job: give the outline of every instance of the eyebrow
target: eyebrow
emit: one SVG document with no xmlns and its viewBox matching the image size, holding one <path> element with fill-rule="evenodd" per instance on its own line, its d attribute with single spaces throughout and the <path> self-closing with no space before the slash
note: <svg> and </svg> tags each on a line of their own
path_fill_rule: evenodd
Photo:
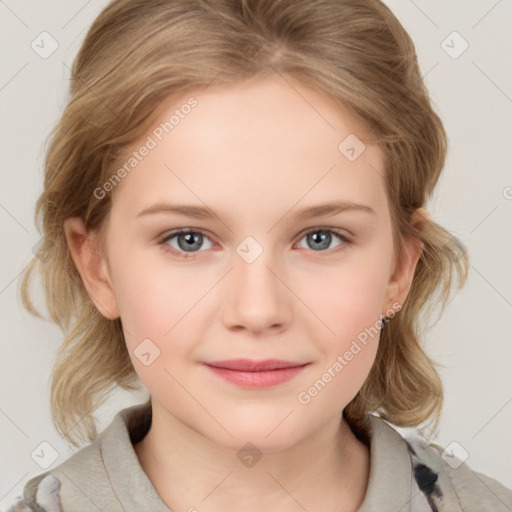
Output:
<svg viewBox="0 0 512 512">
<path fill-rule="evenodd" d="M 346 211 L 358 211 L 371 214 L 376 216 L 376 212 L 369 206 L 349 201 L 337 201 L 308 207 L 301 210 L 294 215 L 297 220 L 302 220 L 321 216 L 332 215 Z M 169 214 L 178 214 L 189 217 L 199 219 L 206 219 L 218 216 L 208 208 L 199 206 L 182 204 L 174 204 L 162 202 L 158 202 L 145 208 L 137 214 L 136 218 L 149 215 L 166 213 Z"/>
</svg>

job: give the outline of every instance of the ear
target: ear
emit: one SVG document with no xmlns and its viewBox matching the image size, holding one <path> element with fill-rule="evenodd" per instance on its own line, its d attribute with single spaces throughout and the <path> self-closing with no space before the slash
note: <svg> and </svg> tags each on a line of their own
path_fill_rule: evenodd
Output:
<svg viewBox="0 0 512 512">
<path fill-rule="evenodd" d="M 114 319 L 120 316 L 119 310 L 115 298 L 107 262 L 106 255 L 100 253 L 95 244 L 98 235 L 96 231 L 87 230 L 81 218 L 74 217 L 66 219 L 64 223 L 64 229 L 71 256 L 80 275 L 83 283 L 91 299 L 101 314 L 108 319 Z"/>
<path fill-rule="evenodd" d="M 388 284 L 384 306 L 385 310 L 390 309 L 392 304 L 395 303 L 402 305 L 405 301 L 411 287 L 417 263 L 421 255 L 424 245 L 418 237 L 411 236 L 404 241 L 404 253 L 402 258 L 395 263 L 395 268 Z M 430 217 L 427 211 L 423 208 L 419 208 L 412 213 L 410 221 L 412 225 L 421 232 L 425 223 Z M 385 311 L 381 313 L 385 315 Z"/>
</svg>

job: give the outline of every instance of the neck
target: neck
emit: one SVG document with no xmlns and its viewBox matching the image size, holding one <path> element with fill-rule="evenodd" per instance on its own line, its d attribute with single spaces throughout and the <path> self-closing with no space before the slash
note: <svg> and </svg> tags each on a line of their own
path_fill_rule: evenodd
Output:
<svg viewBox="0 0 512 512">
<path fill-rule="evenodd" d="M 355 511 L 364 499 L 368 482 L 370 458 L 369 448 L 358 439 L 342 416 L 336 416 L 318 431 L 285 450 L 258 453 L 253 460 L 249 451 L 245 459 L 240 452 L 217 444 L 178 420 L 152 403 L 152 423 L 149 432 L 134 448 L 141 464 L 164 503 L 173 510 L 198 510 L 205 512 L 232 510 L 258 511 L 297 510 Z"/>
</svg>

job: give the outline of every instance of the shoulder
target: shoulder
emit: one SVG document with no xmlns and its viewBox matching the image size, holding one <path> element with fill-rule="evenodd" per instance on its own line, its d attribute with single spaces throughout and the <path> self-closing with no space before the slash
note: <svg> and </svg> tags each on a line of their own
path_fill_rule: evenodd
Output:
<svg viewBox="0 0 512 512">
<path fill-rule="evenodd" d="M 61 486 L 60 481 L 55 477 L 48 473 L 44 473 L 28 481 L 25 486 L 23 497 L 19 497 L 15 504 L 9 508 L 7 512 L 62 512 L 59 490 Z"/>
<path fill-rule="evenodd" d="M 463 506 L 463 510 L 469 512 L 485 510 L 492 510 L 496 512 L 508 512 L 512 511 L 512 490 L 506 487 L 495 479 L 474 470 L 467 464 L 451 454 L 445 454 L 445 467 L 450 477 L 459 500 Z M 440 446 L 433 444 L 432 447 L 442 459 L 445 450 Z"/>
<path fill-rule="evenodd" d="M 404 437 L 411 457 L 414 479 L 419 489 L 427 496 L 427 500 L 438 506 L 438 510 L 472 512 L 480 512 L 484 510 L 491 510 L 495 512 L 510 512 L 512 508 L 512 491 L 493 478 L 473 470 L 470 466 L 439 445 L 428 442 L 417 433 Z"/>
<path fill-rule="evenodd" d="M 6 512 L 60 512 L 66 509 L 65 504 L 82 505 L 91 506 L 91 501 L 87 499 L 87 489 L 101 481 L 104 471 L 99 447 L 99 443 L 94 442 L 74 454 L 61 464 L 50 470 L 36 476 L 27 481 L 23 489 L 23 496 L 18 497 L 16 502 Z"/>
<path fill-rule="evenodd" d="M 129 473 L 138 462 L 134 453 L 131 441 L 143 436 L 149 427 L 148 402 L 121 410 L 114 418 L 110 425 L 89 445 L 79 450 L 58 466 L 29 480 L 24 486 L 23 495 L 7 512 L 47 512 L 105 510 L 112 512 L 123 512 L 118 492 L 127 492 L 124 482 L 119 482 L 116 491 L 111 480 L 122 470 Z"/>
</svg>

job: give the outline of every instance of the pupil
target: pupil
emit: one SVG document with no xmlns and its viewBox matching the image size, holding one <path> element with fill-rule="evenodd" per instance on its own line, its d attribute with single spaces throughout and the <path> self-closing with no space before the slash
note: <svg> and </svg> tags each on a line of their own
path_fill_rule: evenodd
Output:
<svg viewBox="0 0 512 512">
<path fill-rule="evenodd" d="M 328 247 L 330 242 L 330 234 L 324 231 L 320 231 L 310 234 L 309 236 L 313 239 L 314 243 L 320 243 L 323 247 L 319 247 L 324 249 Z M 324 242 L 323 244 L 321 243 Z"/>
<path fill-rule="evenodd" d="M 195 248 L 199 248 L 201 244 L 201 239 L 202 235 L 198 233 L 187 233 L 182 235 L 183 239 L 184 237 L 186 241 L 186 246 L 184 247 L 181 246 L 181 243 L 179 244 L 181 248 L 185 250 L 193 248 L 195 242 L 196 243 L 198 247 Z M 198 238 L 199 242 L 198 244 L 197 240 Z"/>
</svg>

